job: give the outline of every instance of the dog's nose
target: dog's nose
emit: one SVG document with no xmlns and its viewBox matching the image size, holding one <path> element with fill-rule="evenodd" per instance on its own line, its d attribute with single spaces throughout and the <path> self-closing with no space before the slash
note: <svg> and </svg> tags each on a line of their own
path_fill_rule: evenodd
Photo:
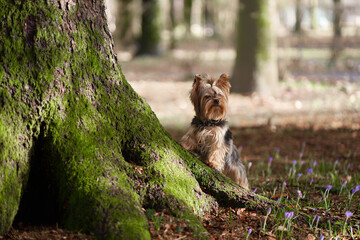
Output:
<svg viewBox="0 0 360 240">
<path fill-rule="evenodd" d="M 219 100 L 217 99 L 215 99 L 214 102 L 214 104 L 218 105 L 219 104 Z"/>
</svg>

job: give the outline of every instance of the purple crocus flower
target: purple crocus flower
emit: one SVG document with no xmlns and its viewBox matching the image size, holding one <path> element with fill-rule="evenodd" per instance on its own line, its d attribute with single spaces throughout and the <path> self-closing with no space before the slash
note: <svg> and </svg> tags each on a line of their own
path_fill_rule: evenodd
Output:
<svg viewBox="0 0 360 240">
<path fill-rule="evenodd" d="M 288 219 L 293 217 L 294 213 L 295 212 L 285 212 L 285 218 L 287 218 Z"/>
<path fill-rule="evenodd" d="M 303 153 L 300 153 L 299 156 L 299 158 L 302 158 L 303 157 Z"/>
<path fill-rule="evenodd" d="M 296 165 L 298 163 L 296 162 L 298 161 L 294 160 L 292 161 L 293 165 Z"/>
<path fill-rule="evenodd" d="M 321 235 L 320 238 L 320 240 L 324 240 L 325 236 L 324 238 L 324 235 Z"/>
<path fill-rule="evenodd" d="M 271 206 L 267 211 L 267 215 L 269 215 L 271 212 Z"/>
<path fill-rule="evenodd" d="M 283 184 L 284 188 L 286 185 L 286 181 L 284 181 Z"/>
<path fill-rule="evenodd" d="M 351 189 L 351 193 L 354 194 L 355 194 L 356 190 L 355 188 L 353 189 Z"/>
<path fill-rule="evenodd" d="M 269 163 L 271 164 L 273 160 L 273 158 L 271 156 L 269 159 Z"/>
<path fill-rule="evenodd" d="M 279 146 L 276 150 L 277 153 L 280 153 L 280 148 Z"/>
<path fill-rule="evenodd" d="M 253 192 L 255 193 L 257 190 L 257 188 L 255 188 Z"/>
<path fill-rule="evenodd" d="M 310 185 L 314 180 L 314 178 L 311 178 L 310 181 Z"/>
<path fill-rule="evenodd" d="M 313 164 L 315 166 L 318 164 L 316 160 L 315 160 Z"/>
<path fill-rule="evenodd" d="M 299 179 L 302 175 L 302 173 L 298 173 L 297 177 L 298 176 Z"/>
<path fill-rule="evenodd" d="M 301 191 L 299 190 L 297 190 L 298 196 L 300 198 L 303 196 Z"/>
<path fill-rule="evenodd" d="M 360 191 L 360 185 L 357 185 L 355 189 L 356 191 Z"/>
<path fill-rule="evenodd" d="M 347 182 L 347 180 L 344 180 L 342 183 L 342 185 L 345 185 Z"/>
<path fill-rule="evenodd" d="M 250 228 L 248 231 L 248 235 L 250 235 L 251 234 L 253 230 Z"/>
<path fill-rule="evenodd" d="M 353 216 L 353 213 L 349 211 L 346 211 L 345 214 L 346 218 L 351 218 L 349 217 Z"/>
<path fill-rule="evenodd" d="M 313 169 L 312 168 L 308 168 L 307 172 L 308 174 L 312 174 L 313 173 Z"/>
<path fill-rule="evenodd" d="M 331 185 L 327 185 L 326 191 L 327 189 L 329 192 L 332 187 Z"/>
</svg>

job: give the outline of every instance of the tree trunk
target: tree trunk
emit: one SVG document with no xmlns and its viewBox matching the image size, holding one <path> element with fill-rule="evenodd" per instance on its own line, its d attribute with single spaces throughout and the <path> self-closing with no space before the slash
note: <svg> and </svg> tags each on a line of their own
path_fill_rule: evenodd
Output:
<svg viewBox="0 0 360 240">
<path fill-rule="evenodd" d="M 0 25 L 0 142 L 0 234 L 5 233 L 13 223 L 15 214 L 20 221 L 33 221 L 43 223 L 55 222 L 68 229 L 93 233 L 98 239 L 149 239 L 148 223 L 143 208 L 168 209 L 175 216 L 186 221 L 196 237 L 206 237 L 207 233 L 198 218 L 205 212 L 222 205 L 244 207 L 251 209 L 264 210 L 273 202 L 242 189 L 220 173 L 208 167 L 190 154 L 174 141 L 163 128 L 150 108 L 134 91 L 126 80 L 114 53 L 112 40 L 106 22 L 103 1 L 87 0 L 80 3 L 49 0 L 39 1 L 0 1 Z"/>
<path fill-rule="evenodd" d="M 142 0 L 142 18 L 141 25 L 142 31 L 139 43 L 139 48 L 136 55 L 159 55 L 162 53 L 161 44 L 161 27 L 162 29 L 160 18 L 160 11 L 159 4 L 158 0 Z"/>
<path fill-rule="evenodd" d="M 117 3 L 117 14 L 115 18 L 116 20 L 116 29 L 114 33 L 113 32 L 113 37 L 115 45 L 115 50 L 119 50 L 125 46 L 129 46 L 135 42 L 134 36 L 132 28 L 133 28 L 133 18 L 134 18 L 132 9 L 133 0 L 118 0 Z"/>
<path fill-rule="evenodd" d="M 190 37 L 191 35 L 191 27 L 192 5 L 192 0 L 184 0 L 184 21 L 186 29 L 186 33 L 187 37 Z"/>
<path fill-rule="evenodd" d="M 175 29 L 177 25 L 176 13 L 175 2 L 174 0 L 170 0 L 169 2 L 170 6 L 170 12 L 169 10 L 170 16 L 169 22 L 170 28 L 169 30 L 170 34 L 170 49 L 175 49 L 177 44 L 175 33 Z"/>
<path fill-rule="evenodd" d="M 341 0 L 333 0 L 334 7 L 333 8 L 333 39 L 331 48 L 332 52 L 328 65 L 331 68 L 336 66 L 338 62 L 339 57 L 342 50 L 342 45 L 341 41 L 342 35 L 342 29 L 341 22 L 343 10 L 341 2 Z"/>
<path fill-rule="evenodd" d="M 296 0 L 295 9 L 295 18 L 294 33 L 298 35 L 302 34 L 302 23 L 304 12 L 304 4 L 302 0 Z"/>
<path fill-rule="evenodd" d="M 275 12 L 275 1 L 269 0 L 239 0 L 239 11 L 237 35 L 237 55 L 233 72 L 232 91 L 245 94 L 249 94 L 253 92 L 258 92 L 266 95 L 274 93 L 277 87 L 278 79 L 276 49 L 276 38 L 274 24 L 277 20 L 274 20 Z"/>
<path fill-rule="evenodd" d="M 318 0 L 310 0 L 310 7 L 309 9 L 311 21 L 311 29 L 313 29 L 313 30 L 317 29 L 318 25 L 317 19 L 317 15 L 316 11 L 318 7 Z"/>
</svg>

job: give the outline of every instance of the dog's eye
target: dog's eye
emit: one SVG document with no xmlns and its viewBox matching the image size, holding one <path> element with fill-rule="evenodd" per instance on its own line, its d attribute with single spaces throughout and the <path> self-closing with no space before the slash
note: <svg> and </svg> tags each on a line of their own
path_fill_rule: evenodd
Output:
<svg viewBox="0 0 360 240">
<path fill-rule="evenodd" d="M 208 99 L 212 96 L 209 95 L 206 95 L 205 98 Z"/>
</svg>

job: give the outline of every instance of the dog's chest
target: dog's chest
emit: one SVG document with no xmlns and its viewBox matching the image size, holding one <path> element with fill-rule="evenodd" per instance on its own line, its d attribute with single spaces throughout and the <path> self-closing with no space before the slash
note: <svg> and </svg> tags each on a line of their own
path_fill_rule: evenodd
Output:
<svg viewBox="0 0 360 240">
<path fill-rule="evenodd" d="M 213 148 L 217 147 L 218 148 L 224 146 L 225 142 L 225 137 L 227 130 L 227 128 L 215 127 L 206 127 L 203 129 L 199 129 L 197 135 L 196 133 L 197 141 L 197 142 L 202 149 L 207 148 Z"/>
</svg>

